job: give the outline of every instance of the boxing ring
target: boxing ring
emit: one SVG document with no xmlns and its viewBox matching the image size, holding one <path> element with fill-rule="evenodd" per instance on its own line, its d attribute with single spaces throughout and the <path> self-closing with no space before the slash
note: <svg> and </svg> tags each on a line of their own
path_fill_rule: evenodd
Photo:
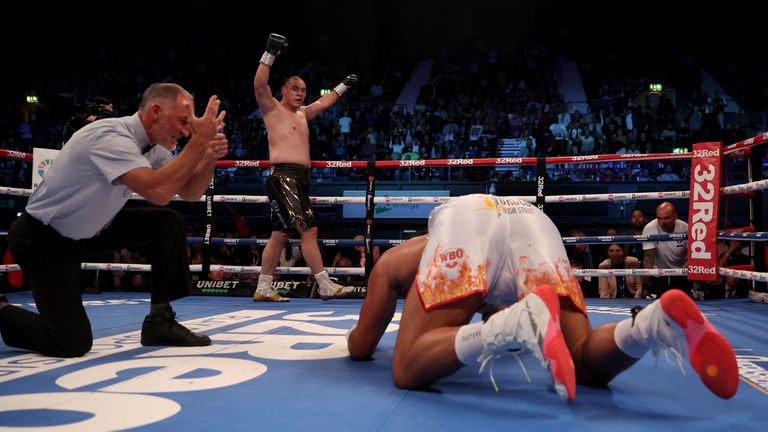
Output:
<svg viewBox="0 0 768 432">
<path fill-rule="evenodd" d="M 467 367 L 435 384 L 431 392 L 397 390 L 391 383 L 389 367 L 403 302 L 371 361 L 357 363 L 348 359 L 344 335 L 357 319 L 362 299 L 319 300 L 295 296 L 290 303 L 255 303 L 239 296 L 195 295 L 173 302 L 179 320 L 194 331 L 209 335 L 214 342 L 210 347 L 178 348 L 142 347 L 139 342 L 140 325 L 148 307 L 148 293 L 84 294 L 84 302 L 94 329 L 94 350 L 80 359 L 55 359 L 12 349 L 0 343 L 0 430 L 81 431 L 112 430 L 352 430 L 406 431 L 522 428 L 526 430 L 602 430 L 767 431 L 763 414 L 768 398 L 768 314 L 761 298 L 697 302 L 701 310 L 730 341 L 738 356 L 741 384 L 734 399 L 720 400 L 706 391 L 687 362 L 683 376 L 679 369 L 648 355 L 605 388 L 578 387 L 576 401 L 564 403 L 551 388 L 548 374 L 525 352 L 521 356 L 532 382 L 527 382 L 513 356 L 501 357 L 493 368 L 500 390 L 495 393 L 487 375 L 479 375 L 476 367 Z M 584 157 L 528 158 L 363 162 L 341 161 L 312 162 L 315 168 L 379 169 L 462 166 L 533 165 L 537 167 L 537 195 L 522 198 L 543 207 L 601 201 L 689 199 L 691 191 L 566 195 L 546 195 L 546 177 L 540 167 L 547 164 L 592 163 L 605 161 L 691 159 L 689 154 L 655 155 L 605 155 Z M 375 196 L 375 175 L 369 175 L 365 197 L 312 197 L 314 204 L 365 204 L 365 240 L 318 240 L 324 246 L 364 246 L 371 257 L 373 245 L 392 246 L 401 240 L 375 239 L 373 209 L 376 203 L 440 204 L 450 197 Z M 765 238 L 762 209 L 750 209 L 750 218 L 757 223 L 718 232 L 716 238 L 736 238 L 753 242 L 755 265 L 741 268 L 716 268 L 719 274 L 760 282 L 768 281 L 761 241 Z M 212 188 L 203 200 L 208 214 L 206 235 L 188 240 L 209 245 L 264 245 L 263 239 L 223 239 L 211 237 L 212 203 L 266 203 L 266 197 L 215 195 Z M 651 302 L 645 299 L 587 299 L 587 309 L 593 326 L 624 319 L 632 306 Z M 688 240 L 686 234 L 646 238 L 639 236 L 564 237 L 565 244 L 599 244 Z M 582 270 L 574 272 L 585 276 L 628 275 L 685 275 L 688 269 Z M 228 266 L 209 262 L 190 267 L 193 272 L 258 273 L 261 267 Z M 768 142 L 768 134 L 721 148 L 723 155 L 749 156 L 751 147 Z M 754 195 L 768 187 L 764 179 L 719 189 L 722 195 Z M 138 264 L 83 263 L 83 269 L 146 271 L 151 267 Z M 35 310 L 29 292 L 9 293 L 9 302 Z M 328 268 L 329 274 L 365 276 L 370 268 Z M 263 161 L 220 161 L 220 166 L 266 167 Z M 26 196 L 30 190 L 0 187 L 2 194 Z M 278 268 L 280 274 L 309 274 L 308 268 Z M 13 264 L 0 266 L 3 272 L 18 270 Z"/>
</svg>

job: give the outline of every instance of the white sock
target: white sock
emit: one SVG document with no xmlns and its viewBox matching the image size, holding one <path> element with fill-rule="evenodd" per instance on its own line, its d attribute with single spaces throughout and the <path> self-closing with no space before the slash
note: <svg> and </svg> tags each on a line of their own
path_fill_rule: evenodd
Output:
<svg viewBox="0 0 768 432">
<path fill-rule="evenodd" d="M 274 291 L 271 286 L 273 280 L 273 276 L 271 275 L 260 274 L 258 279 L 257 286 L 257 291 L 262 294 L 271 295 Z"/>
<path fill-rule="evenodd" d="M 616 325 L 616 327 L 613 331 L 613 339 L 620 350 L 630 357 L 639 358 L 643 356 L 648 350 L 650 348 L 646 339 L 641 337 L 637 328 L 632 326 L 632 318 L 628 318 Z M 637 320 L 640 316 L 635 317 L 635 327 L 638 323 Z"/>
<path fill-rule="evenodd" d="M 455 338 L 455 351 L 458 359 L 465 365 L 477 362 L 478 357 L 483 353 L 484 349 L 483 340 L 481 334 L 482 321 L 460 327 Z"/>
</svg>

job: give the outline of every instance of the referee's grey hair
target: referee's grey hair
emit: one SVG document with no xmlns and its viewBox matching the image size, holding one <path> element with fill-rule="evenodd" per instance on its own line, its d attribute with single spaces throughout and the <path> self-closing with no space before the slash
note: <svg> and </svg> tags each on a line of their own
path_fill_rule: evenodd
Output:
<svg viewBox="0 0 768 432">
<path fill-rule="evenodd" d="M 183 95 L 193 101 L 193 97 L 189 92 L 179 85 L 172 83 L 153 83 L 144 93 L 139 107 L 139 111 L 145 111 L 154 103 L 158 100 L 165 100 L 175 102 Z"/>
</svg>

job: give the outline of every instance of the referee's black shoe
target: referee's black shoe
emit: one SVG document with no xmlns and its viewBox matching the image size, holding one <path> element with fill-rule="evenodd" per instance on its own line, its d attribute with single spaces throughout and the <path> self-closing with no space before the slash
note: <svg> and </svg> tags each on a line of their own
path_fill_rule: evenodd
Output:
<svg viewBox="0 0 768 432">
<path fill-rule="evenodd" d="M 142 327 L 141 340 L 141 344 L 145 346 L 207 346 L 211 344 L 211 340 L 208 336 L 195 333 L 178 323 L 175 319 L 176 314 L 169 305 L 158 308 L 157 305 L 153 305 L 151 312 L 146 316 Z"/>
</svg>

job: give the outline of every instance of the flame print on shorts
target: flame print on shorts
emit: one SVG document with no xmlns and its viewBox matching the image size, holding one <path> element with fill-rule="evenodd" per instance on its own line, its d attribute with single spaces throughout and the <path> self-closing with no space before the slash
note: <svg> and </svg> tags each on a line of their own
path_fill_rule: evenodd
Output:
<svg viewBox="0 0 768 432">
<path fill-rule="evenodd" d="M 570 263 L 562 257 L 557 257 L 554 268 L 550 262 L 540 261 L 537 263 L 533 263 L 528 256 L 520 256 L 517 268 L 517 278 L 520 284 L 520 297 L 521 299 L 531 291 L 537 287 L 544 284 L 549 284 L 559 296 L 565 296 L 570 297 L 575 305 L 586 315 L 586 309 L 583 295 L 578 282 L 573 275 L 571 271 Z"/>
<path fill-rule="evenodd" d="M 468 257 L 462 248 L 455 248 L 444 251 L 439 243 L 435 249 L 432 261 L 427 267 L 423 281 L 418 286 L 418 291 L 425 309 L 427 310 L 440 305 L 463 298 L 475 292 L 486 292 L 487 288 L 486 271 L 487 273 L 488 262 L 472 267 Z"/>
</svg>

